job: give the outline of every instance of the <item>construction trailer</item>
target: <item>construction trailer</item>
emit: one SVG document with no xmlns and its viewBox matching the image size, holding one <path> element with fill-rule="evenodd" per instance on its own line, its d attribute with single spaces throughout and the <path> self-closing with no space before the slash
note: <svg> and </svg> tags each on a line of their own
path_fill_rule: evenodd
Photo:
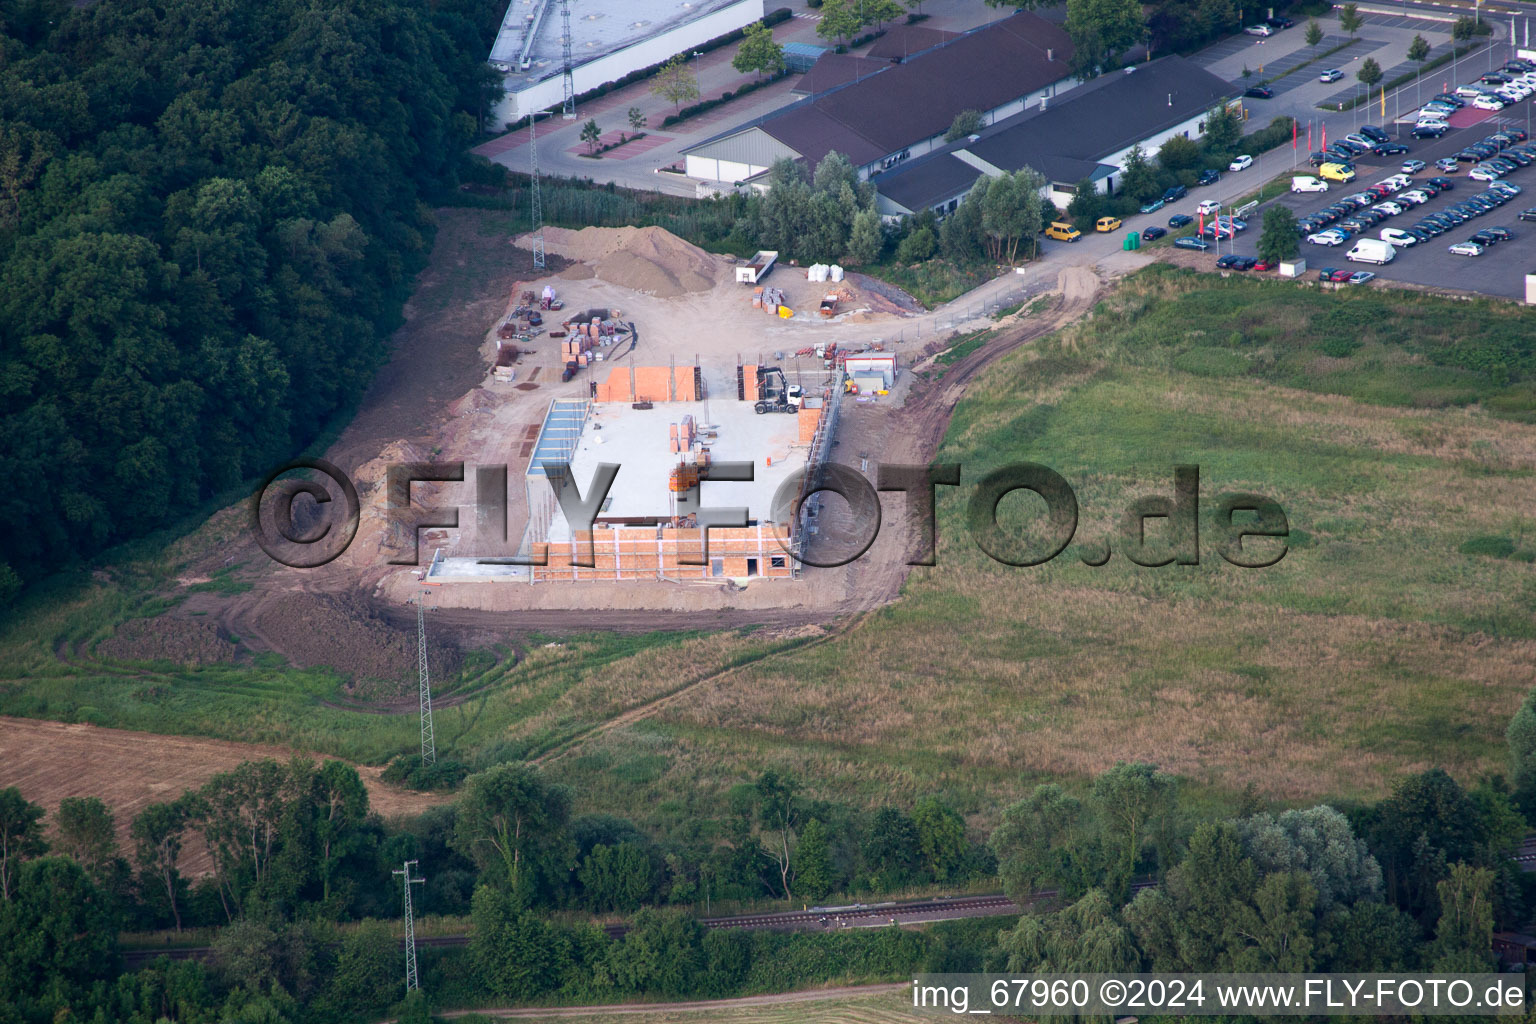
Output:
<svg viewBox="0 0 1536 1024">
<path fill-rule="evenodd" d="M 779 253 L 775 250 L 757 251 L 745 265 L 736 268 L 736 282 L 757 285 L 769 274 L 776 263 Z"/>
</svg>

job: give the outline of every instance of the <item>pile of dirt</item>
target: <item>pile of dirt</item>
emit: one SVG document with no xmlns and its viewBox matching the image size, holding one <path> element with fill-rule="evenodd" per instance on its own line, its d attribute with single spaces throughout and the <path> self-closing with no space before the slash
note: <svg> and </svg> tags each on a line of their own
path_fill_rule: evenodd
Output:
<svg viewBox="0 0 1536 1024">
<path fill-rule="evenodd" d="M 237 647 L 210 622 L 193 619 L 163 617 L 132 619 L 121 624 L 113 635 L 97 643 L 94 653 L 99 658 L 123 661 L 168 661 L 176 664 L 194 666 L 233 662 L 237 654 Z"/>
<path fill-rule="evenodd" d="M 387 700 L 414 692 L 417 680 L 417 638 L 414 629 L 396 628 L 376 616 L 367 605 L 341 597 L 296 593 L 271 602 L 261 612 L 256 624 L 262 638 L 300 667 L 324 666 L 351 678 L 345 690 L 353 698 Z M 430 670 L 437 679 L 456 675 L 463 663 L 459 649 L 429 635 L 428 652 Z"/>
<path fill-rule="evenodd" d="M 586 228 L 579 230 L 547 228 L 544 235 L 547 247 L 569 258 L 590 265 L 597 276 L 606 281 L 634 291 L 666 298 L 678 297 L 686 293 L 708 291 L 714 287 L 724 267 L 724 261 L 661 228 L 654 227 Z"/>
</svg>

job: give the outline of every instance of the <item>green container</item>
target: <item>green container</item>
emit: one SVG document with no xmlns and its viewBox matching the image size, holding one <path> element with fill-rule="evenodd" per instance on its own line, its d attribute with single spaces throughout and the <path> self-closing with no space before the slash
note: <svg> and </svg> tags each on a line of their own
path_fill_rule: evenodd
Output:
<svg viewBox="0 0 1536 1024">
<path fill-rule="evenodd" d="M 1138 250 L 1140 247 L 1140 233 L 1136 231 L 1127 232 L 1123 245 L 1123 251 L 1129 251 Z"/>
</svg>

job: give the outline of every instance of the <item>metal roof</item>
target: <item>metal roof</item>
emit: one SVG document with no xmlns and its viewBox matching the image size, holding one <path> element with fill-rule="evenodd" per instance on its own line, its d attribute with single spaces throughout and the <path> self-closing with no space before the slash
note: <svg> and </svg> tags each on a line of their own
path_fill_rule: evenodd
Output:
<svg viewBox="0 0 1536 1024">
<path fill-rule="evenodd" d="M 965 153 L 1004 170 L 1015 171 L 1028 165 L 1052 181 L 1075 182 L 1083 178 L 1098 179 L 1115 172 L 1100 161 L 1208 110 L 1235 95 L 1235 87 L 1181 56 L 1174 55 L 1136 66 L 1133 70 L 1112 72 L 1053 99 L 1046 109 L 1033 108 L 982 130 L 979 141 L 964 140 L 874 178 L 878 193 L 913 213 L 955 197 L 960 165 L 966 167 L 972 182 L 982 173 L 954 154 Z"/>
<path fill-rule="evenodd" d="M 715 155 L 700 152 L 720 139 L 755 128 L 789 146 L 812 167 L 833 150 L 848 156 L 857 167 L 944 132 L 962 109 L 993 110 L 1067 77 L 1073 44 L 1062 28 L 1032 13 L 1022 11 L 959 36 L 872 75 L 828 89 L 682 150 L 685 155 Z"/>
</svg>

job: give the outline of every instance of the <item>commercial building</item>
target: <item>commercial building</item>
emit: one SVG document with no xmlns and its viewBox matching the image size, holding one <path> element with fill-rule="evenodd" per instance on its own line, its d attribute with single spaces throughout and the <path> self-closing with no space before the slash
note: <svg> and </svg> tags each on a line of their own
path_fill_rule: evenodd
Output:
<svg viewBox="0 0 1536 1024">
<path fill-rule="evenodd" d="M 757 413 L 756 366 L 741 367 L 739 393 L 713 399 L 700 395 L 696 368 L 645 367 L 617 370 L 595 386 L 596 397 L 552 401 L 531 452 L 524 480 L 529 518 L 518 551 L 520 558 L 544 559 L 541 565 L 485 564 L 473 557 L 435 557 L 427 582 L 549 582 L 795 578 L 796 527 L 790 513 L 803 485 L 800 471 L 829 449 L 836 411 L 830 391 L 808 396 L 797 411 Z M 548 473 L 566 473 L 585 494 L 603 464 L 617 465 L 617 475 L 589 530 L 574 529 L 562 511 Z M 706 552 L 700 510 L 733 510 L 745 524 L 709 527 Z M 732 462 L 751 466 L 750 480 L 724 468 Z"/>
<path fill-rule="evenodd" d="M 574 91 L 580 94 L 667 59 L 764 18 L 764 0 L 577 0 L 570 4 Z M 558 106 L 564 99 L 563 33 L 560 0 L 511 0 L 488 61 L 504 77 L 505 95 L 492 114 L 496 121 L 512 122 L 532 111 Z"/>
<path fill-rule="evenodd" d="M 1138 146 L 1150 157 L 1170 137 L 1200 138 L 1210 110 L 1232 101 L 1237 92 L 1234 86 L 1183 57 L 1170 56 L 1098 77 L 1078 88 L 1038 103 L 1032 108 L 876 179 L 878 208 L 884 217 L 894 218 L 930 209 L 942 215 L 953 210 L 979 177 L 1031 167 L 1047 177 L 1045 196 L 1060 207 L 1070 202 L 1077 183 L 1087 178 L 1100 191 L 1113 192 L 1129 151 Z"/>
<path fill-rule="evenodd" d="M 1060 27 L 1030 12 L 1021 12 L 948 39 L 937 33 L 912 37 L 911 46 L 927 46 L 905 56 L 905 46 L 884 59 L 825 55 L 808 71 L 814 95 L 684 149 L 686 174 L 703 181 L 743 183 L 763 174 L 779 158 L 799 159 L 812 168 L 832 150 L 846 155 L 866 179 L 941 147 L 956 114 L 969 109 L 981 112 L 983 125 L 993 124 L 1051 96 L 1070 83 L 1071 40 Z"/>
</svg>

